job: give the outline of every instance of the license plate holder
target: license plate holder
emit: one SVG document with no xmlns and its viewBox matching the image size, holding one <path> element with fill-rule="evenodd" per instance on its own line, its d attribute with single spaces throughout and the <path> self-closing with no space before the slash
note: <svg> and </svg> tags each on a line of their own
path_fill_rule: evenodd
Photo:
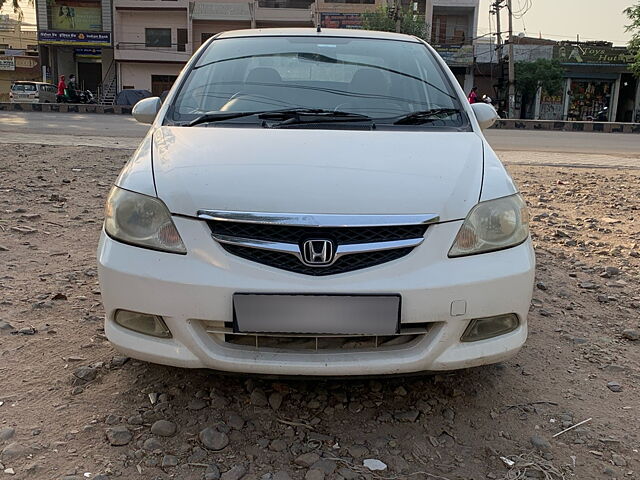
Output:
<svg viewBox="0 0 640 480">
<path fill-rule="evenodd" d="M 235 333 L 281 333 L 319 335 L 393 335 L 399 333 L 401 306 L 401 297 L 397 294 L 366 295 L 358 294 L 284 294 L 234 293 L 233 298 L 233 328 Z"/>
</svg>

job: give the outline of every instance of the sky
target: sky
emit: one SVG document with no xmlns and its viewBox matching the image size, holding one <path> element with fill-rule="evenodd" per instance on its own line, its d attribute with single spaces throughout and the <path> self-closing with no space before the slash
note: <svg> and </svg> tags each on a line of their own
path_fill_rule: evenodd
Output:
<svg viewBox="0 0 640 480">
<path fill-rule="evenodd" d="M 611 41 L 616 45 L 626 45 L 631 35 L 625 32 L 625 26 L 629 23 L 627 17 L 622 13 L 624 9 L 637 3 L 639 0 L 512 0 L 514 13 L 529 4 L 532 6 L 522 18 L 514 20 L 514 30 L 515 34 L 526 31 L 527 35 L 537 37 L 542 33 L 543 38 L 558 40 L 568 39 L 575 40 L 578 33 L 581 41 L 596 40 L 604 40 Z M 478 35 L 483 35 L 490 32 L 489 21 L 489 5 L 494 2 L 490 0 L 480 0 Z M 505 8 L 502 13 L 503 30 L 507 29 L 507 13 Z M 495 16 L 491 18 L 491 31 L 495 32 Z"/>
</svg>

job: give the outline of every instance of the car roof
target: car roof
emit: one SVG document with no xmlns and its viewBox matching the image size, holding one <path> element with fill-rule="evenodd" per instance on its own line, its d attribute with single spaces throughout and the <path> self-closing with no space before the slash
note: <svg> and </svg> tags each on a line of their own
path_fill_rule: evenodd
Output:
<svg viewBox="0 0 640 480">
<path fill-rule="evenodd" d="M 322 28 L 319 33 L 314 26 L 307 28 L 271 28 L 253 29 L 235 30 L 223 32 L 216 37 L 217 39 L 247 37 L 282 36 L 305 36 L 322 38 L 325 37 L 345 37 L 405 41 L 417 43 L 421 42 L 417 38 L 412 36 L 398 33 L 355 29 L 348 29 Z"/>
<path fill-rule="evenodd" d="M 21 84 L 28 84 L 47 85 L 52 85 L 52 84 L 44 82 L 34 81 L 14 81 L 13 83 L 14 85 Z"/>
</svg>

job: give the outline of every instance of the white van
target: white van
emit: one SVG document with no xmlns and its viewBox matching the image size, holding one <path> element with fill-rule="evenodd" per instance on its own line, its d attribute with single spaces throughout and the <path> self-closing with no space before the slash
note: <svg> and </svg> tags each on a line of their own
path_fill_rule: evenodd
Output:
<svg viewBox="0 0 640 480">
<path fill-rule="evenodd" d="M 28 81 L 16 81 L 11 87 L 9 94 L 11 104 L 12 103 L 56 103 L 57 88 L 55 85 L 42 82 Z"/>
</svg>

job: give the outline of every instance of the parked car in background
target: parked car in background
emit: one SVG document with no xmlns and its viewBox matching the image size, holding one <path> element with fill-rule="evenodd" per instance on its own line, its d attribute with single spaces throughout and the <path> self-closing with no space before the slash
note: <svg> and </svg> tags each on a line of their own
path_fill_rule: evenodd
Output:
<svg viewBox="0 0 640 480">
<path fill-rule="evenodd" d="M 15 81 L 11 87 L 9 94 L 10 102 L 13 103 L 56 103 L 57 99 L 57 89 L 55 85 L 42 82 L 30 81 Z"/>
<path fill-rule="evenodd" d="M 493 107 L 485 103 L 469 104 L 454 75 L 432 47 L 420 39 L 402 34 L 355 30 L 265 29 L 221 33 L 206 42 L 188 63 L 163 103 L 157 96 L 139 101 L 132 110 L 135 119 L 153 126 L 120 175 L 106 201 L 106 217 L 98 251 L 99 276 L 106 317 L 105 334 L 116 348 L 137 359 L 177 366 L 265 374 L 330 376 L 388 374 L 459 369 L 501 361 L 514 355 L 527 339 L 527 316 L 532 295 L 535 262 L 526 203 L 481 132 L 498 118 Z"/>
</svg>

